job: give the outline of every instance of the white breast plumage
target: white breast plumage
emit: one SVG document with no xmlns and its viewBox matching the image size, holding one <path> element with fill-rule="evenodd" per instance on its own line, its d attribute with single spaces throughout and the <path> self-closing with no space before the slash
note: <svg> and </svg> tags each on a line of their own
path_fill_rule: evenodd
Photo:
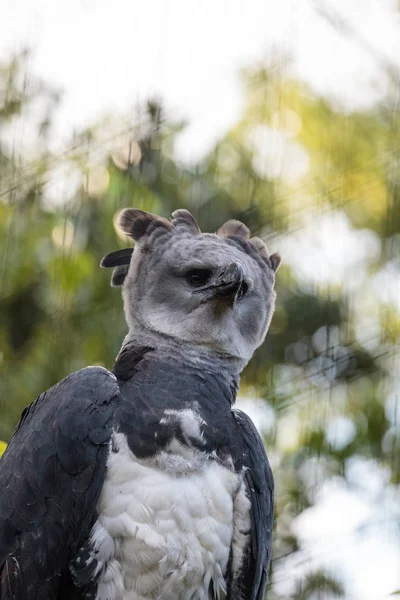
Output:
<svg viewBox="0 0 400 600">
<path fill-rule="evenodd" d="M 119 452 L 110 452 L 106 479 L 98 506 L 98 518 L 91 535 L 100 573 L 97 600 L 208 600 L 212 590 L 213 598 L 224 598 L 226 593 L 225 575 L 232 542 L 234 515 L 234 498 L 242 481 L 238 475 L 219 465 L 204 454 L 175 442 L 173 447 L 150 460 L 139 460 L 131 453 L 124 434 L 115 434 L 115 443 Z"/>
</svg>

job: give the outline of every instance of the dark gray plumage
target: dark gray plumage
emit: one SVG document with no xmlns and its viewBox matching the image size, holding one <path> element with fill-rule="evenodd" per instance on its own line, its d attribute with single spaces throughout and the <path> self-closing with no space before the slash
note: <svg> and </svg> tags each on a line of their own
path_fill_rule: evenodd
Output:
<svg viewBox="0 0 400 600">
<path fill-rule="evenodd" d="M 192 216 L 184 210 L 174 212 L 171 221 L 134 209 L 125 209 L 120 218 L 121 229 L 136 241 L 135 248 L 116 251 L 103 258 L 101 266 L 114 268 L 112 285 L 123 285 L 124 307 L 129 330 L 111 373 L 101 367 L 89 367 L 72 374 L 42 395 L 25 410 L 0 464 L 0 600 L 82 599 L 113 600 L 198 600 L 237 599 L 262 600 L 270 562 L 273 515 L 273 478 L 261 440 L 249 417 L 233 407 L 241 371 L 265 336 L 274 309 L 274 274 L 280 262 L 278 255 L 269 256 L 266 246 L 259 238 L 250 239 L 247 227 L 237 221 L 229 221 L 214 235 L 202 234 Z"/>
</svg>

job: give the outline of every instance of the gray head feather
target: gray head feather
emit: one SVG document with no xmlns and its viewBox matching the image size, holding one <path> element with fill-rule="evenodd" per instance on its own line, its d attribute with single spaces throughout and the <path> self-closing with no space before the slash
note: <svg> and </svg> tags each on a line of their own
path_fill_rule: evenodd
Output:
<svg viewBox="0 0 400 600">
<path fill-rule="evenodd" d="M 223 237 L 238 236 L 247 239 L 250 237 L 250 232 L 247 226 L 241 222 L 237 220 L 229 220 L 223 225 L 218 229 L 217 234 L 218 236 Z"/>
<path fill-rule="evenodd" d="M 214 234 L 202 234 L 193 216 L 186 210 L 175 211 L 170 220 L 135 209 L 126 209 L 121 213 L 119 224 L 123 232 L 133 238 L 136 243 L 130 259 L 129 250 L 113 252 L 103 259 L 102 266 L 116 266 L 113 275 L 113 285 L 123 285 L 123 293 L 125 313 L 131 337 L 147 332 L 152 335 L 161 335 L 202 348 L 206 348 L 246 362 L 264 339 L 273 313 L 275 301 L 274 281 L 280 258 L 276 253 L 270 256 L 264 242 L 258 238 L 249 239 L 250 232 L 244 224 L 235 220 L 228 221 Z"/>
</svg>

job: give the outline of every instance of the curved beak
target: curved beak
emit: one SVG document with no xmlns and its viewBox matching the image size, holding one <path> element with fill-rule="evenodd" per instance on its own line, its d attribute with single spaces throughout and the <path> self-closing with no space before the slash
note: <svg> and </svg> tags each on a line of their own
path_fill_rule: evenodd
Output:
<svg viewBox="0 0 400 600">
<path fill-rule="evenodd" d="M 203 301 L 207 301 L 215 298 L 227 301 L 229 304 L 233 304 L 238 296 L 239 293 L 244 285 L 244 274 L 242 264 L 233 262 L 216 272 L 212 279 L 207 285 L 195 291 L 203 294 Z"/>
</svg>

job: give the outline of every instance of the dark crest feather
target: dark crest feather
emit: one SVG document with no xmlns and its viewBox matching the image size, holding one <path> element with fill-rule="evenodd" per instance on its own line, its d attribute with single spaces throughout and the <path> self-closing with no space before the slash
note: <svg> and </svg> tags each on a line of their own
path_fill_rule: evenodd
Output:
<svg viewBox="0 0 400 600">
<path fill-rule="evenodd" d="M 129 265 L 133 251 L 133 248 L 127 248 L 115 251 L 108 254 L 101 259 L 100 266 L 103 268 L 111 268 L 116 267 L 122 265 Z"/>
<path fill-rule="evenodd" d="M 229 220 L 225 223 L 218 229 L 217 234 L 219 237 L 223 237 L 238 236 L 243 238 L 247 240 L 249 238 L 250 234 L 248 227 L 238 220 L 233 219 Z"/>
<path fill-rule="evenodd" d="M 172 225 L 176 228 L 186 229 L 189 232 L 195 235 L 202 233 L 195 219 L 192 214 L 188 211 L 184 209 L 180 209 L 172 212 Z"/>
<path fill-rule="evenodd" d="M 166 219 L 138 209 L 127 208 L 122 211 L 119 218 L 119 227 L 125 234 L 131 237 L 136 241 L 138 241 L 149 232 L 150 225 L 154 227 L 163 227 L 168 230 L 172 230 L 172 224 Z"/>
<path fill-rule="evenodd" d="M 270 265 L 274 272 L 276 272 L 281 262 L 281 256 L 277 253 L 270 255 L 267 247 L 265 243 L 261 238 L 257 237 L 252 237 L 249 241 L 258 251 L 261 257 Z"/>
<path fill-rule="evenodd" d="M 281 257 L 279 253 L 275 253 L 270 256 L 270 258 L 271 266 L 275 273 L 277 270 L 281 262 Z"/>
<path fill-rule="evenodd" d="M 129 267 L 129 265 L 123 265 L 116 267 L 113 271 L 111 279 L 111 287 L 118 287 L 122 286 L 128 273 Z"/>
<path fill-rule="evenodd" d="M 265 259 L 269 259 L 269 254 L 268 249 L 265 243 L 261 238 L 257 237 L 252 237 L 249 241 L 258 251 L 261 256 Z"/>
</svg>

